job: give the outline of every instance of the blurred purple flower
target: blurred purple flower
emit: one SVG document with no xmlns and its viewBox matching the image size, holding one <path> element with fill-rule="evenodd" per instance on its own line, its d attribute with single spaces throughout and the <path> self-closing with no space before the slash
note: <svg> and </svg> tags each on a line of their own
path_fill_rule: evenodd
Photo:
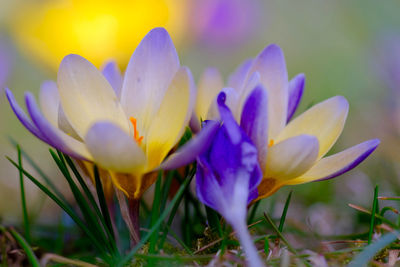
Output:
<svg viewBox="0 0 400 267">
<path fill-rule="evenodd" d="M 246 223 L 247 205 L 258 196 L 257 187 L 261 181 L 262 174 L 257 157 L 257 151 L 250 139 L 238 125 L 229 109 L 225 104 L 226 94 L 223 92 L 218 95 L 218 107 L 222 122 L 222 126 L 219 129 L 211 145 L 206 152 L 199 156 L 196 177 L 197 194 L 200 201 L 219 212 L 234 229 L 246 253 L 250 266 L 262 266 L 260 259 L 248 233 Z"/>
<path fill-rule="evenodd" d="M 214 47 L 220 47 L 226 49 L 228 44 L 230 48 L 241 43 L 250 38 L 251 34 L 255 32 L 255 26 L 259 25 L 260 13 L 260 0 L 194 0 L 193 5 L 192 26 L 195 37 L 203 44 Z"/>
</svg>

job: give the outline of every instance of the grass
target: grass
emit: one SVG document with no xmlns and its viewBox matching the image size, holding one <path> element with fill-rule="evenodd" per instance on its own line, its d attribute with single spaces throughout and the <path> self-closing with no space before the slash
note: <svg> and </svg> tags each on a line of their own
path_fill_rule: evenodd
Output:
<svg viewBox="0 0 400 267">
<path fill-rule="evenodd" d="M 82 266 L 153 266 L 172 265 L 191 266 L 227 262 L 241 265 L 245 261 L 244 256 L 232 230 L 218 213 L 200 203 L 189 187 L 196 170 L 196 165 L 177 171 L 159 172 L 154 188 L 154 198 L 151 204 L 142 201 L 142 216 L 140 221 L 143 235 L 137 244 L 131 248 L 126 225 L 122 221 L 118 212 L 110 213 L 110 208 L 118 204 L 115 198 L 109 204 L 104 193 L 101 175 L 97 166 L 93 166 L 93 182 L 85 177 L 72 159 L 58 151 L 50 150 L 50 155 L 68 184 L 75 201 L 69 201 L 43 172 L 38 172 L 40 177 L 33 176 L 22 163 L 23 159 L 36 170 L 40 170 L 38 164 L 33 161 L 25 151 L 16 144 L 17 160 L 7 159 L 17 168 L 19 176 L 23 219 L 20 230 L 0 225 L 0 248 L 3 261 L 11 261 L 9 250 L 19 249 L 31 266 L 40 266 L 40 259 L 56 266 L 67 264 Z M 315 255 L 323 257 L 326 262 L 337 265 L 362 266 L 368 263 L 386 263 L 391 255 L 400 248 L 398 240 L 400 216 L 398 209 L 392 205 L 384 205 L 396 203 L 400 198 L 395 196 L 379 196 L 379 187 L 375 186 L 370 209 L 354 204 L 348 204 L 362 219 L 365 229 L 354 234 L 325 236 L 313 235 L 313 231 L 287 220 L 292 212 L 297 212 L 291 206 L 295 193 L 291 190 L 285 199 L 279 216 L 275 217 L 270 215 L 279 213 L 275 197 L 272 202 L 258 201 L 249 210 L 247 220 L 254 242 L 268 266 L 285 266 L 281 264 L 293 264 L 305 266 L 315 266 Z M 31 222 L 25 194 L 24 179 L 31 181 L 64 211 L 63 219 L 56 227 L 42 226 Z M 303 240 L 304 247 L 298 245 L 298 240 Z M 309 248 L 310 241 L 315 246 Z M 295 246 L 291 240 L 297 240 Z M 74 242 L 72 246 L 66 242 Z M 74 224 L 67 223 L 70 219 Z"/>
</svg>

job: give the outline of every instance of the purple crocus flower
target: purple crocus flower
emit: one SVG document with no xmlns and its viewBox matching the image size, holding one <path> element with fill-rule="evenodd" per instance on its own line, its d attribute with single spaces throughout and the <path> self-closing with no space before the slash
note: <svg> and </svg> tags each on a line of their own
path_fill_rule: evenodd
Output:
<svg viewBox="0 0 400 267">
<path fill-rule="evenodd" d="M 284 186 L 330 179 L 338 176 L 354 168 L 370 155 L 381 142 L 377 139 L 369 140 L 332 155 L 326 156 L 342 132 L 349 109 L 349 104 L 343 96 L 335 96 L 315 105 L 303 113 L 293 118 L 303 93 L 305 82 L 305 74 L 299 74 L 289 81 L 283 52 L 279 46 L 272 44 L 260 52 L 256 58 L 247 60 L 229 77 L 228 86 L 222 90 L 226 93 L 226 102 L 240 126 L 249 137 L 257 149 L 259 163 L 263 173 L 263 179 L 258 187 L 259 193 L 258 199 L 265 198 L 271 195 Z M 208 71 L 201 78 L 198 88 L 198 96 L 195 111 L 195 116 L 191 122 L 192 127 L 198 125 L 199 119 L 215 119 L 217 102 L 215 97 L 220 89 L 217 85 L 223 83 L 218 70 Z M 200 109 L 196 107 L 208 107 L 208 109 Z"/>
<path fill-rule="evenodd" d="M 222 126 L 219 129 L 210 147 L 202 154 L 198 158 L 197 162 L 196 185 L 198 198 L 206 205 L 218 211 L 234 229 L 246 253 L 250 266 L 262 266 L 261 261 L 253 244 L 247 230 L 246 223 L 247 205 L 258 196 L 257 187 L 261 181 L 262 174 L 257 157 L 257 150 L 249 138 L 236 122 L 230 110 L 225 104 L 226 95 L 223 92 L 218 95 L 218 107 L 222 122 Z"/>
</svg>

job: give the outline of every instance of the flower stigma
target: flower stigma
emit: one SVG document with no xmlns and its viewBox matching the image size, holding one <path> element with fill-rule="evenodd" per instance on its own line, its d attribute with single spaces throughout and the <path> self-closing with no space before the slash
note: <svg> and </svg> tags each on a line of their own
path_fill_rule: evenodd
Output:
<svg viewBox="0 0 400 267">
<path fill-rule="evenodd" d="M 270 139 L 268 146 L 269 147 L 270 147 L 274 145 L 274 140 L 272 139 Z"/>
<path fill-rule="evenodd" d="M 137 128 L 137 122 L 136 118 L 132 117 L 130 117 L 130 122 L 132 123 L 134 131 L 134 140 L 138 143 L 136 144 L 141 145 L 141 143 L 144 137 L 143 136 L 139 136 L 139 132 Z"/>
</svg>

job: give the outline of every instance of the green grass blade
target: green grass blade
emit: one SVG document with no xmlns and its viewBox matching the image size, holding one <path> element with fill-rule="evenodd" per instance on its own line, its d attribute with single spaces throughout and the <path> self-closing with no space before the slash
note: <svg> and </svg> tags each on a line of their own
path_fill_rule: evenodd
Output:
<svg viewBox="0 0 400 267">
<path fill-rule="evenodd" d="M 63 195 L 52 182 L 51 180 L 44 172 L 34 161 L 20 146 L 21 153 L 23 157 L 32 167 L 40 176 L 44 181 L 50 188 L 59 198 L 65 202 L 67 201 Z M 8 137 L 9 141 L 16 149 L 18 145 L 19 146 L 15 140 L 11 137 Z"/>
<path fill-rule="evenodd" d="M 159 171 L 158 177 L 156 181 L 154 194 L 153 205 L 151 211 L 151 227 L 154 226 L 159 216 L 160 212 L 161 190 L 162 171 Z M 156 230 L 150 239 L 149 252 L 151 254 L 153 254 L 156 250 L 156 246 L 159 235 L 158 234 L 158 229 L 156 229 Z"/>
<path fill-rule="evenodd" d="M 376 213 L 379 213 L 378 208 L 378 184 L 375 188 L 374 192 L 374 196 L 373 201 L 372 210 L 370 224 L 368 239 L 368 244 L 372 243 L 371 242 L 374 229 L 375 225 L 375 217 Z"/>
<path fill-rule="evenodd" d="M 255 203 L 254 204 L 250 212 L 247 222 L 247 224 L 251 224 L 253 221 L 257 210 L 260 204 L 261 200 L 259 200 Z"/>
<path fill-rule="evenodd" d="M 185 180 L 174 197 L 166 208 L 161 214 L 157 221 L 150 230 L 130 252 L 115 266 L 120 267 L 121 267 L 126 265 L 135 255 L 135 254 L 150 238 L 155 231 L 159 228 L 163 221 L 171 211 L 175 205 L 182 196 L 194 176 L 195 171 L 195 167 L 193 169 L 190 176 Z"/>
<path fill-rule="evenodd" d="M 169 171 L 167 174 L 165 181 L 162 188 L 161 195 L 162 195 L 160 203 L 161 203 L 160 207 L 160 211 L 161 213 L 164 209 L 168 199 L 168 196 L 170 189 L 172 181 L 174 171 Z"/>
<path fill-rule="evenodd" d="M 278 229 L 279 229 L 280 233 L 281 232 L 283 231 L 283 227 L 285 222 L 286 216 L 290 202 L 293 191 L 289 191 L 291 192 L 289 193 L 285 203 L 283 211 L 281 217 Z"/>
<path fill-rule="evenodd" d="M 19 171 L 20 189 L 21 197 L 22 211 L 23 217 L 24 231 L 26 239 L 28 243 L 31 242 L 30 227 L 29 220 L 26 203 L 25 189 L 24 186 L 24 176 L 22 171 L 20 170 L 23 168 L 21 150 L 18 144 L 17 146 L 18 159 Z"/>
<path fill-rule="evenodd" d="M 109 241 L 104 233 L 103 228 L 95 218 L 96 217 L 93 211 L 90 207 L 87 201 L 72 178 L 68 170 L 68 168 L 61 152 L 57 151 L 58 158 L 54 151 L 50 150 L 52 156 L 60 170 L 62 172 L 68 183 L 76 201 L 84 217 L 87 224 L 95 237 L 99 238 L 100 243 L 107 247 L 110 252 L 115 252 L 115 247 Z"/>
<path fill-rule="evenodd" d="M 96 187 L 96 191 L 97 193 L 100 206 L 105 223 L 107 228 L 110 233 L 110 237 L 115 243 L 115 237 L 111 221 L 111 217 L 108 211 L 108 209 L 103 189 L 97 166 L 95 164 L 94 169 L 94 174 Z"/>
<path fill-rule="evenodd" d="M 267 235 L 264 239 L 264 252 L 266 255 L 267 257 L 269 254 L 269 249 L 270 251 L 269 243 L 269 239 Z"/>
<path fill-rule="evenodd" d="M 384 235 L 378 240 L 375 242 L 365 247 L 365 249 L 360 253 L 349 263 L 348 267 L 359 267 L 368 266 L 369 261 L 381 250 L 391 243 L 398 239 L 399 238 L 398 236 L 399 234 L 396 230 L 395 232 L 391 232 Z"/>
<path fill-rule="evenodd" d="M 40 264 L 37 258 L 28 242 L 17 232 L 14 229 L 10 228 L 9 231 L 21 247 L 25 252 L 26 256 L 32 267 L 40 267 Z M 6 230 L 4 227 L 0 226 L 0 231 L 5 232 Z"/>
<path fill-rule="evenodd" d="M 176 202 L 174 206 L 171 211 L 170 215 L 167 221 L 164 232 L 161 238 L 160 239 L 160 246 L 159 244 L 160 249 L 162 249 L 164 245 L 168 232 L 168 230 L 170 227 L 176 214 L 176 213 L 183 198 L 183 193 L 181 196 Z"/>
<path fill-rule="evenodd" d="M 87 199 L 88 199 L 98 218 L 102 224 L 105 231 L 115 251 L 117 251 L 117 247 L 109 213 L 108 214 L 108 209 L 106 203 L 102 186 L 101 186 L 101 190 L 103 197 L 99 196 L 99 191 L 100 190 L 96 189 L 98 196 L 100 206 L 105 205 L 105 208 L 101 207 L 102 211 L 100 209 L 92 193 L 81 175 L 77 169 L 75 165 L 69 156 L 65 154 L 62 154 L 66 162 L 71 169 L 79 183 L 84 192 Z M 96 174 L 96 169 L 93 174 L 98 175 L 98 170 Z M 104 198 L 104 202 L 102 205 L 102 201 L 101 198 Z M 99 178 L 99 184 L 101 185 L 101 181 Z M 106 218 L 108 215 L 108 219 Z M 96 187 L 97 189 L 97 182 Z"/>
<path fill-rule="evenodd" d="M 268 215 L 268 214 L 264 212 L 264 217 L 266 221 L 270 224 L 276 233 L 279 238 L 283 241 L 289 250 L 291 252 L 295 255 L 297 256 L 297 252 L 287 240 L 279 230 L 278 228 L 273 221 Z M 310 267 L 312 266 L 307 262 L 304 260 L 301 261 L 307 266 Z"/>
<path fill-rule="evenodd" d="M 10 158 L 6 157 L 17 169 L 22 171 L 25 176 L 30 180 L 42 191 L 49 197 L 61 208 L 69 215 L 72 219 L 85 233 L 93 242 L 94 246 L 101 252 L 105 252 L 104 248 L 101 246 L 96 237 L 92 234 L 83 221 L 73 210 L 69 205 L 68 203 L 61 200 L 35 178 L 25 170 L 22 168 Z"/>
</svg>

